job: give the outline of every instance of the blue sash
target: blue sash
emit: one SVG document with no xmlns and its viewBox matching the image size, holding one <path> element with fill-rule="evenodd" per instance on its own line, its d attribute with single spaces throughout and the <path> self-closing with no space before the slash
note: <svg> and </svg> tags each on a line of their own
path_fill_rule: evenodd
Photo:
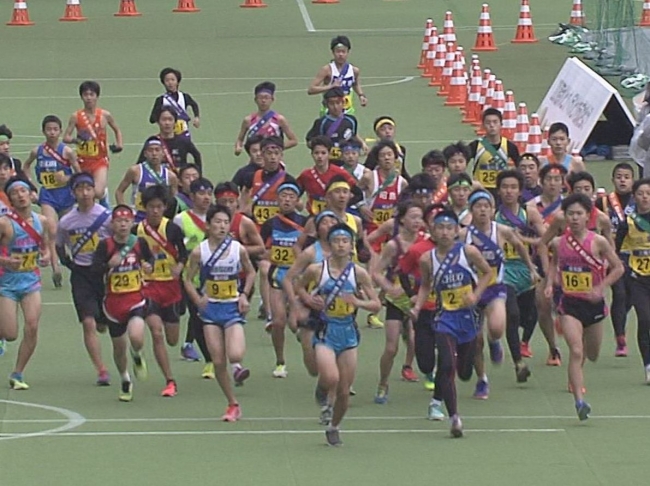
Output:
<svg viewBox="0 0 650 486">
<path fill-rule="evenodd" d="M 557 198 L 553 203 L 546 207 L 541 211 L 541 214 L 544 220 L 545 220 L 561 205 L 562 201 L 562 197 Z"/>
<path fill-rule="evenodd" d="M 331 138 L 337 131 L 343 121 L 345 117 L 343 114 L 333 122 L 328 128 L 325 134 L 326 136 Z"/>
<path fill-rule="evenodd" d="M 276 115 L 275 111 L 272 110 L 263 115 L 257 122 L 250 126 L 248 130 L 247 137 L 248 138 L 255 136 L 259 131 L 272 117 Z"/>
<path fill-rule="evenodd" d="M 202 265 L 200 275 L 200 287 L 202 287 L 207 279 L 207 275 L 208 269 L 212 268 L 230 246 L 233 240 L 231 236 L 227 236 L 222 242 L 215 250 L 204 265 Z"/>
<path fill-rule="evenodd" d="M 73 259 L 88 241 L 90 241 L 93 236 L 100 228 L 108 218 L 111 214 L 111 211 L 107 210 L 98 216 L 71 248 L 71 254 Z"/>
<path fill-rule="evenodd" d="M 177 114 L 179 118 L 186 122 L 189 122 L 191 118 L 187 112 L 169 93 L 164 93 L 163 97 L 171 106 Z M 179 91 L 178 95 L 181 96 L 181 94 Z"/>
<path fill-rule="evenodd" d="M 498 265 L 501 265 L 505 257 L 503 251 L 491 238 L 480 231 L 472 224 L 466 229 L 474 236 L 479 239 L 483 248 L 489 251 L 494 251 L 500 261 Z"/>
<path fill-rule="evenodd" d="M 141 165 L 151 176 L 155 181 L 158 184 L 167 186 L 167 181 L 163 180 L 162 176 L 157 173 L 150 165 L 147 161 L 144 161 Z M 164 173 L 164 169 L 163 167 L 163 171 Z"/>
<path fill-rule="evenodd" d="M 252 204 L 254 205 L 272 186 L 278 182 L 280 178 L 285 176 L 286 172 L 281 170 L 261 187 L 259 191 L 252 197 Z"/>
<path fill-rule="evenodd" d="M 531 228 L 508 208 L 503 205 L 501 205 L 499 209 L 500 214 L 504 216 L 505 218 L 525 235 L 533 235 L 534 233 L 533 229 Z"/>
</svg>

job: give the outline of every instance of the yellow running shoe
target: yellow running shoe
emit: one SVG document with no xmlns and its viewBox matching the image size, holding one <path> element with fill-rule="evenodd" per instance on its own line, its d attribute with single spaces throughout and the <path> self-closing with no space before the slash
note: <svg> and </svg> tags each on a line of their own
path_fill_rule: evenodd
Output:
<svg viewBox="0 0 650 486">
<path fill-rule="evenodd" d="M 10 388 L 14 390 L 29 390 L 29 385 L 23 381 L 22 374 L 18 373 L 11 373 L 9 380 Z"/>
<path fill-rule="evenodd" d="M 141 354 L 137 355 L 133 354 L 132 357 L 134 363 L 133 365 L 135 377 L 140 380 L 146 380 L 148 377 L 148 370 L 146 362 L 144 358 Z"/>
<path fill-rule="evenodd" d="M 124 402 L 131 402 L 133 399 L 133 386 L 132 382 L 128 381 L 123 381 L 121 384 L 120 392 L 118 396 L 119 401 Z"/>
<path fill-rule="evenodd" d="M 383 322 L 379 319 L 377 315 L 373 314 L 369 314 L 367 318 L 367 325 L 372 329 L 380 329 L 384 328 L 384 322 Z"/>
<path fill-rule="evenodd" d="M 204 366 L 202 373 L 202 378 L 207 379 L 216 379 L 215 371 L 214 369 L 214 365 L 211 361 Z"/>
</svg>

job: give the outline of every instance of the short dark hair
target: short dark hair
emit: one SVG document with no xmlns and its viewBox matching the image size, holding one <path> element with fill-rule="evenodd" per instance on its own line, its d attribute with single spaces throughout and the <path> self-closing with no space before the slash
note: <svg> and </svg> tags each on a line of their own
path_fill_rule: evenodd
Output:
<svg viewBox="0 0 650 486">
<path fill-rule="evenodd" d="M 89 91 L 94 92 L 99 98 L 101 90 L 100 86 L 97 82 L 93 81 L 85 81 L 79 85 L 79 95 L 81 96 L 87 91 Z"/>
<path fill-rule="evenodd" d="M 229 220 L 232 220 L 232 215 L 228 208 L 223 205 L 211 205 L 208 210 L 206 216 L 206 222 L 210 223 L 213 218 L 217 213 L 221 213 L 227 215 Z"/>
<path fill-rule="evenodd" d="M 2 166 L 7 165 L 8 167 L 13 169 L 13 165 L 11 160 L 7 155 L 3 154 L 0 153 L 0 166 Z"/>
<path fill-rule="evenodd" d="M 142 192 L 142 200 L 143 206 L 147 206 L 149 202 L 158 199 L 163 202 L 164 205 L 167 206 L 169 202 L 169 191 L 167 187 L 160 184 L 156 184 L 145 188 Z"/>
<path fill-rule="evenodd" d="M 244 145 L 244 149 L 249 156 L 252 145 L 258 144 L 262 144 L 261 143 L 264 138 L 262 135 L 254 135 L 247 138 Z"/>
<path fill-rule="evenodd" d="M 159 75 L 160 82 L 164 85 L 164 81 L 165 77 L 169 74 L 174 74 L 177 79 L 177 81 L 180 85 L 182 78 L 181 72 L 179 70 L 169 67 L 165 67 L 167 68 L 162 69 Z"/>
<path fill-rule="evenodd" d="M 376 144 L 371 150 L 376 159 L 378 158 L 379 152 L 384 148 L 389 147 L 394 153 L 396 160 L 399 156 L 399 152 L 395 143 L 391 140 L 381 139 Z"/>
<path fill-rule="evenodd" d="M 517 180 L 520 190 L 523 189 L 524 184 L 524 180 L 523 176 L 519 171 L 515 170 L 505 170 L 497 174 L 496 183 L 497 190 L 501 188 L 501 185 L 504 179 L 513 178 Z"/>
<path fill-rule="evenodd" d="M 595 181 L 593 176 L 589 173 L 585 171 L 578 172 L 573 172 L 568 175 L 567 180 L 569 187 L 573 190 L 575 184 L 580 181 L 588 181 L 591 185 L 594 190 L 596 189 Z"/>
<path fill-rule="evenodd" d="M 255 86 L 254 90 L 254 94 L 256 95 L 263 91 L 267 91 L 268 93 L 269 91 L 272 96 L 274 94 L 276 89 L 276 85 L 272 82 L 268 81 L 264 81 Z"/>
<path fill-rule="evenodd" d="M 60 129 L 62 127 L 62 123 L 60 119 L 60 118 L 55 115 L 48 115 L 43 118 L 41 126 L 43 132 L 45 130 L 45 126 L 49 123 L 56 123 Z"/>
<path fill-rule="evenodd" d="M 424 155 L 421 160 L 421 164 L 422 170 L 431 165 L 436 165 L 441 166 L 444 168 L 446 164 L 445 162 L 445 158 L 443 154 L 440 150 L 431 150 Z"/>
<path fill-rule="evenodd" d="M 346 36 L 341 35 L 333 38 L 330 43 L 330 50 L 333 51 L 338 44 L 342 44 L 350 50 L 351 48 L 351 43 L 348 37 Z"/>
<path fill-rule="evenodd" d="M 566 197 L 562 202 L 561 209 L 565 212 L 567 211 L 568 207 L 574 204 L 579 204 L 584 208 L 587 213 L 591 212 L 593 205 L 591 199 L 584 194 L 580 193 L 574 193 Z"/>
<path fill-rule="evenodd" d="M 323 135 L 319 135 L 314 137 L 309 140 L 310 149 L 312 153 L 316 146 L 321 146 L 325 147 L 328 151 L 332 148 L 333 144 L 329 137 Z"/>
<path fill-rule="evenodd" d="M 405 192 L 413 193 L 419 190 L 426 190 L 433 191 L 435 188 L 435 180 L 430 174 L 422 172 L 414 175 L 409 182 L 409 184 L 405 190 Z"/>
<path fill-rule="evenodd" d="M 650 187 L 650 177 L 646 177 L 635 181 L 633 185 L 632 192 L 634 193 L 643 185 L 649 185 Z"/>
<path fill-rule="evenodd" d="M 11 140 L 13 138 L 13 134 L 11 130 L 4 124 L 3 124 L 1 125 L 0 126 L 0 135 L 4 135 L 5 136 L 9 139 Z"/>
<path fill-rule="evenodd" d="M 503 116 L 500 110 L 491 107 L 484 110 L 482 114 L 482 122 L 485 122 L 485 120 L 487 116 L 497 116 L 502 123 L 503 119 Z"/>
<path fill-rule="evenodd" d="M 219 182 L 214 189 L 214 193 L 215 197 L 219 197 L 216 195 L 226 192 L 233 192 L 239 195 L 239 189 L 235 183 L 231 181 Z"/>
<path fill-rule="evenodd" d="M 539 174 L 539 179 L 543 182 L 545 178 L 551 170 L 556 170 L 560 172 L 565 177 L 567 173 L 567 169 L 563 165 L 559 164 L 547 164 L 540 169 Z"/>
<path fill-rule="evenodd" d="M 409 209 L 414 208 L 418 208 L 423 211 L 422 207 L 415 205 L 411 202 L 410 198 L 399 202 L 395 207 L 394 217 L 396 225 L 399 225 L 407 213 Z"/>
<path fill-rule="evenodd" d="M 444 148 L 442 152 L 446 162 L 448 163 L 451 158 L 452 157 L 457 154 L 461 154 L 465 159 L 467 161 L 469 161 L 471 157 L 471 154 L 468 146 L 462 141 L 458 141 L 457 143 L 453 143 L 448 145 Z"/>
<path fill-rule="evenodd" d="M 561 122 L 556 122 L 552 124 L 551 124 L 549 128 L 549 136 L 555 133 L 560 132 L 564 132 L 568 138 L 569 136 L 569 129 L 567 125 Z"/>
<path fill-rule="evenodd" d="M 170 113 L 173 117 L 175 121 L 178 120 L 178 115 L 176 111 L 170 106 L 162 106 L 158 112 L 157 117 L 157 121 L 160 121 L 160 118 L 163 113 Z"/>
<path fill-rule="evenodd" d="M 200 175 L 201 175 L 201 171 L 199 167 L 197 165 L 193 164 L 186 164 L 179 169 L 178 178 L 180 179 L 185 171 L 192 169 L 196 170 L 199 174 Z"/>
<path fill-rule="evenodd" d="M 520 156 L 518 161 L 517 162 L 517 167 L 520 165 L 521 161 L 526 160 L 533 160 L 536 164 L 536 165 L 538 169 L 540 165 L 540 161 L 538 157 L 534 154 L 527 152 L 525 153 Z"/>
<path fill-rule="evenodd" d="M 328 100 L 332 98 L 343 98 L 345 97 L 345 93 L 342 88 L 338 87 L 334 87 L 329 89 L 324 93 L 323 98 L 324 100 Z"/>
<path fill-rule="evenodd" d="M 462 180 L 466 182 L 469 186 L 471 186 L 473 182 L 471 177 L 468 174 L 464 173 L 460 173 L 458 174 L 454 174 L 450 176 L 447 180 L 447 186 L 450 187 Z"/>
<path fill-rule="evenodd" d="M 626 162 L 620 162 L 615 165 L 612 171 L 612 178 L 614 177 L 616 172 L 619 170 L 627 170 L 631 172 L 632 172 L 632 177 L 634 178 L 635 173 L 634 169 L 632 165 Z"/>
<path fill-rule="evenodd" d="M 272 137 L 265 137 L 261 140 L 260 145 L 263 150 L 266 146 L 273 145 L 280 147 L 282 149 L 284 149 L 284 142 L 282 138 L 280 137 L 274 136 L 270 136 Z"/>
</svg>

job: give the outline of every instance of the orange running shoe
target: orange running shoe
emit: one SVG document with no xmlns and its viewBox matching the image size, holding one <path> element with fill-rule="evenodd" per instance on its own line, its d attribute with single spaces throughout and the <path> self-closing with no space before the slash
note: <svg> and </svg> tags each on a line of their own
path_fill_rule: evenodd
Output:
<svg viewBox="0 0 650 486">
<path fill-rule="evenodd" d="M 239 420 L 242 415 L 241 409 L 239 404 L 233 404 L 228 406 L 224 414 L 221 418 L 222 421 L 231 422 L 235 422 Z"/>
<path fill-rule="evenodd" d="M 417 375 L 412 368 L 413 367 L 407 366 L 406 365 L 402 367 L 401 375 L 403 380 L 410 382 L 418 382 L 419 380 L 418 376 Z"/>
<path fill-rule="evenodd" d="M 549 353 L 546 364 L 548 366 L 561 366 L 561 357 L 560 352 L 558 348 L 553 348 Z"/>
<path fill-rule="evenodd" d="M 176 396 L 177 392 L 177 386 L 175 381 L 174 380 L 170 380 L 167 384 L 163 390 L 161 394 L 164 397 L 172 397 Z"/>
<path fill-rule="evenodd" d="M 527 358 L 532 358 L 533 354 L 529 344 L 530 343 L 522 341 L 520 345 L 520 353 L 522 357 Z"/>
</svg>

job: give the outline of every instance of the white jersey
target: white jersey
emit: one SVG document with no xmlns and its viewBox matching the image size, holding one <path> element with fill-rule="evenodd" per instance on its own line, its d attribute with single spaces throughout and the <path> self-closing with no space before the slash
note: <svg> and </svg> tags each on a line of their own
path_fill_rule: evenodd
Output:
<svg viewBox="0 0 650 486">
<path fill-rule="evenodd" d="M 477 238 L 473 236 L 472 232 L 468 228 L 465 243 L 476 247 L 480 250 L 483 257 L 491 267 L 492 275 L 490 285 L 499 284 L 503 283 L 504 275 L 504 262 L 503 255 L 499 256 L 493 249 L 487 248 L 479 242 L 477 242 Z M 500 248 L 498 240 L 498 231 L 496 222 L 492 221 L 489 238 L 496 246 Z"/>
<path fill-rule="evenodd" d="M 209 240 L 205 240 L 199 244 L 200 252 L 200 268 L 202 285 L 201 290 L 203 294 L 207 295 L 211 302 L 235 302 L 239 299 L 238 282 L 238 275 L 242 268 L 240 254 L 242 246 L 238 241 L 232 239 L 228 247 L 215 263 L 209 266 L 208 263 L 214 251 L 210 249 Z"/>
<path fill-rule="evenodd" d="M 342 88 L 346 95 L 350 94 L 354 85 L 355 85 L 356 81 L 354 73 L 354 66 L 351 64 L 347 64 L 348 68 L 345 73 L 341 73 L 336 65 L 337 64 L 333 61 L 329 64 L 331 71 L 331 81 L 341 80 L 341 84 L 340 87 Z"/>
</svg>

